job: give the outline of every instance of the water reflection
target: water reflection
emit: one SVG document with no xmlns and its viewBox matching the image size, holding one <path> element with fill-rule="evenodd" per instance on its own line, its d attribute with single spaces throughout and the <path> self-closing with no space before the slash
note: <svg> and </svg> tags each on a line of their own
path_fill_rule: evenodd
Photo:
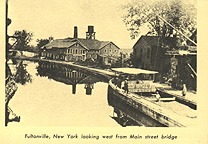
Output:
<svg viewBox="0 0 208 144">
<path fill-rule="evenodd" d="M 23 61 L 21 61 L 17 63 L 16 60 L 13 60 L 13 64 L 16 63 L 16 72 L 14 76 L 15 77 L 15 81 L 16 83 L 20 83 L 20 84 L 24 85 L 29 82 L 31 83 L 32 82 L 32 78 L 31 73 L 30 75 L 26 69 L 27 65 L 28 64 L 23 64 Z"/>
<path fill-rule="evenodd" d="M 7 126 L 9 122 L 14 122 L 12 121 L 19 122 L 20 122 L 20 116 L 17 116 L 13 111 L 9 105 L 10 100 L 12 99 L 16 92 L 18 88 L 17 84 L 20 83 L 18 84 L 24 85 L 29 82 L 32 82 L 32 77 L 28 72 L 26 69 L 27 65 L 22 63 L 24 62 L 11 59 L 6 62 L 6 72 L 5 89 L 5 126 Z"/>
<path fill-rule="evenodd" d="M 39 62 L 39 64 L 37 68 L 37 75 L 39 75 L 41 77 L 48 77 L 48 79 L 52 79 L 56 81 L 64 83 L 72 86 L 72 94 L 76 94 L 76 90 L 77 84 L 83 84 L 85 85 L 84 88 L 86 91 L 86 95 L 92 95 L 92 91 L 94 88 L 94 84 L 103 80 L 99 78 L 97 78 L 94 76 L 78 71 L 69 66 L 65 66 L 58 64 L 49 63 L 45 62 Z"/>
<path fill-rule="evenodd" d="M 15 61 L 9 61 L 7 67 L 8 75 L 13 76 L 13 80 L 7 80 L 15 84 L 12 86 L 19 86 L 18 90 L 15 94 L 14 98 L 11 102 L 11 107 L 14 108 L 17 113 L 21 113 L 21 121 L 23 121 L 17 125 L 32 126 L 118 126 L 160 126 L 162 125 L 140 112 L 131 107 L 124 102 L 116 98 L 108 89 L 107 79 L 101 76 L 95 75 L 79 70 L 74 67 L 46 62 L 35 63 L 26 61 Z M 15 121 L 19 121 L 20 117 L 16 115 L 8 105 L 7 102 L 7 122 Z M 87 97 L 86 95 L 92 95 Z M 68 96 L 73 95 L 75 96 Z"/>
<path fill-rule="evenodd" d="M 15 110 L 15 112 L 21 115 L 21 122 L 17 124 L 15 123 L 10 123 L 11 126 L 120 126 L 108 116 L 112 114 L 112 108 L 108 106 L 107 99 L 107 88 L 108 84 L 106 82 L 107 80 L 102 77 L 96 76 L 79 70 L 75 68 L 63 65 L 44 62 L 35 63 L 26 61 L 23 61 L 23 65 L 30 76 L 31 74 L 32 81 L 24 85 L 20 83 L 16 85 L 18 85 L 18 90 L 15 94 L 14 99 L 10 102 L 11 107 Z M 17 71 L 16 66 L 19 62 L 10 69 L 14 74 Z M 92 95 L 87 97 L 86 95 Z"/>
</svg>

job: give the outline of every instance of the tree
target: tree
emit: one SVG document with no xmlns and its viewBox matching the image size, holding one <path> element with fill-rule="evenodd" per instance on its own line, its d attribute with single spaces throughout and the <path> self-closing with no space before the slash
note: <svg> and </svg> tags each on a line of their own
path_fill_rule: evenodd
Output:
<svg viewBox="0 0 208 144">
<path fill-rule="evenodd" d="M 133 62 L 132 53 L 130 54 L 130 58 L 126 58 L 125 55 L 127 54 L 123 53 L 120 53 L 120 55 L 114 63 L 112 63 L 111 67 L 117 68 L 120 67 L 132 67 L 133 65 L 132 60 Z"/>
<path fill-rule="evenodd" d="M 133 39 L 139 35 L 143 26 L 147 26 L 149 30 L 150 31 L 146 34 L 149 35 L 154 35 L 164 37 L 170 37 L 177 36 L 181 42 L 185 40 L 185 38 L 178 34 L 177 33 L 173 28 L 169 26 L 162 20 L 160 19 L 162 18 L 184 34 L 188 36 L 192 36 L 191 35 L 196 29 L 197 24 L 196 21 L 196 16 L 197 14 L 195 6 L 196 6 L 194 2 L 182 0 L 157 0 L 147 1 L 141 0 L 137 0 L 130 3 L 121 7 L 125 10 L 127 10 L 127 15 L 126 13 L 123 17 L 123 21 L 130 32 L 130 37 Z"/>
<path fill-rule="evenodd" d="M 38 49 L 39 49 L 43 46 L 49 43 L 49 40 L 47 39 L 39 39 L 37 40 L 38 44 L 37 45 Z"/>
<path fill-rule="evenodd" d="M 40 50 L 41 47 L 47 44 L 53 40 L 54 39 L 51 35 L 48 39 L 37 39 L 38 44 L 37 45 L 38 49 Z"/>
<path fill-rule="evenodd" d="M 33 35 L 33 33 L 31 32 L 27 32 L 26 30 L 22 30 L 22 31 L 17 30 L 13 35 L 15 37 L 17 37 L 17 41 L 15 45 L 14 46 L 15 49 L 20 50 L 27 50 L 29 47 L 29 45 L 28 45 L 32 39 Z"/>
</svg>

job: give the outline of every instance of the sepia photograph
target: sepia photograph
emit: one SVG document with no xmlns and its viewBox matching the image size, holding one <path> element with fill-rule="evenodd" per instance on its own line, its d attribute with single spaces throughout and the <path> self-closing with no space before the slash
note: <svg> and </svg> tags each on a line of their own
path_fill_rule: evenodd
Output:
<svg viewBox="0 0 208 144">
<path fill-rule="evenodd" d="M 111 128 L 139 130 L 144 127 L 155 128 L 196 128 L 199 122 L 198 107 L 198 68 L 197 35 L 198 13 L 197 0 L 98 0 L 22 0 L 18 1 L 10 0 L 5 0 L 5 113 L 4 127 L 12 129 L 26 127 L 60 127 L 67 128 L 74 127 Z M 125 139 L 167 139 L 174 140 L 178 137 L 170 134 L 154 135 L 134 135 L 122 136 L 118 134 L 106 138 Z M 32 134 L 23 132 L 23 138 L 59 138 L 58 134 Z M 90 133 L 77 135 L 65 134 L 68 139 L 78 137 L 82 139 L 99 139 L 99 135 Z"/>
</svg>

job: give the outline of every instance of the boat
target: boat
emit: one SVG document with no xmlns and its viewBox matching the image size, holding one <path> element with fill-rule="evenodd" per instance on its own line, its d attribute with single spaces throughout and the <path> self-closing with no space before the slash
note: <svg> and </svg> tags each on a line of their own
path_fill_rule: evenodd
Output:
<svg viewBox="0 0 208 144">
<path fill-rule="evenodd" d="M 108 96 L 114 99 L 114 103 L 109 103 L 109 105 L 114 107 L 114 111 L 120 119 L 126 119 L 128 118 L 135 121 L 139 123 L 138 116 L 136 116 L 136 113 L 141 113 L 159 123 L 160 124 L 156 126 L 177 127 L 186 127 L 195 126 L 197 118 L 196 114 L 196 110 L 193 109 L 186 105 L 180 103 L 173 97 L 168 97 L 162 96 L 159 98 L 156 97 L 157 93 L 156 87 L 154 85 L 154 81 L 155 75 L 159 72 L 147 70 L 134 68 L 111 68 L 119 77 L 110 80 L 108 86 Z M 117 107 L 115 100 L 119 103 L 123 103 L 129 106 L 134 109 L 133 110 L 135 114 L 128 114 L 125 108 L 121 109 L 121 107 Z M 128 91 L 120 84 L 126 79 L 128 86 Z"/>
</svg>

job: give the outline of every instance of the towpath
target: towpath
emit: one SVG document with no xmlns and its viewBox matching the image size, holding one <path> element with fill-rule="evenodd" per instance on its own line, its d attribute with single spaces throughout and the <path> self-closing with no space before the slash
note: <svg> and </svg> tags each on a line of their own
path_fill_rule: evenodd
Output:
<svg viewBox="0 0 208 144">
<path fill-rule="evenodd" d="M 73 62 L 60 61 L 54 60 L 42 59 L 38 58 L 22 57 L 18 57 L 18 59 L 28 60 L 33 61 L 41 61 L 54 63 L 59 64 L 67 65 L 82 69 L 85 69 L 86 70 L 94 73 L 103 75 L 108 77 L 112 77 L 116 76 L 115 72 L 110 71 L 106 70 L 98 69 L 85 66 L 78 65 L 73 63 Z"/>
</svg>

